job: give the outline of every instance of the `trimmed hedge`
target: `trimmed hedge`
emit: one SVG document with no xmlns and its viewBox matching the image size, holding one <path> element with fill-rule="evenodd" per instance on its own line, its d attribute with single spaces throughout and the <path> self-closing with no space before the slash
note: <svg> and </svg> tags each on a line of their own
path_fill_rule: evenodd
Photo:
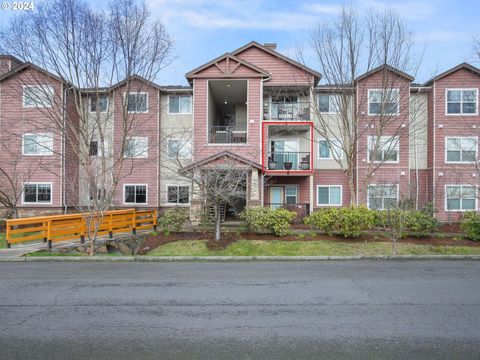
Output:
<svg viewBox="0 0 480 360">
<path fill-rule="evenodd" d="M 277 236 L 284 236 L 288 235 L 292 221 L 296 218 L 297 214 L 294 212 L 281 208 L 274 210 L 263 207 L 253 207 L 243 211 L 238 215 L 244 228 L 250 231 L 264 233 L 271 233 Z"/>
<path fill-rule="evenodd" d="M 465 234 L 467 238 L 476 241 L 480 241 L 480 214 L 473 212 L 468 212 L 463 214 L 461 227 Z"/>
<path fill-rule="evenodd" d="M 176 208 L 174 209 L 169 209 L 164 212 L 158 221 L 158 225 L 163 233 L 168 236 L 171 232 L 179 232 L 187 221 L 189 217 L 189 213 L 188 209 L 182 208 Z"/>
</svg>

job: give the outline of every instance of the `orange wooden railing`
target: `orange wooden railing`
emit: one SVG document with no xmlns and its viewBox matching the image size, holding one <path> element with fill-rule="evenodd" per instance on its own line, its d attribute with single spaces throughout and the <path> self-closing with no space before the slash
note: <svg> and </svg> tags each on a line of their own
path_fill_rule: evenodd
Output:
<svg viewBox="0 0 480 360">
<path fill-rule="evenodd" d="M 88 234 L 89 229 L 88 224 L 89 218 L 91 222 L 90 230 L 90 234 L 93 234 L 95 226 L 98 226 L 97 231 L 97 236 L 109 235 L 110 239 L 116 233 L 124 233 L 131 232 L 135 234 L 137 230 L 146 229 L 156 229 L 157 221 L 157 210 L 143 210 L 128 209 L 124 210 L 107 211 L 93 217 L 87 213 L 82 213 L 62 215 L 43 216 L 6 220 L 6 233 L 7 247 L 10 247 L 12 243 L 17 243 L 38 240 L 42 240 L 48 243 L 48 247 L 51 248 L 52 243 L 67 240 L 80 239 L 83 243 Z"/>
</svg>

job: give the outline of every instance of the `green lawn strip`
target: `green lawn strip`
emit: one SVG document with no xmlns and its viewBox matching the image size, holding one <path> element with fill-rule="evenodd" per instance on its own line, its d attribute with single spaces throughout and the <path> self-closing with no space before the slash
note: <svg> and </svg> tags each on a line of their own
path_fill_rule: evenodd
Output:
<svg viewBox="0 0 480 360">
<path fill-rule="evenodd" d="M 207 249 L 205 241 L 199 240 L 193 241 L 179 241 L 162 245 L 148 253 L 148 255 L 159 256 L 363 256 L 392 255 L 392 248 L 391 243 L 387 242 L 361 243 L 348 243 L 325 241 L 286 241 L 276 240 L 272 241 L 250 240 L 242 240 L 235 242 L 223 250 L 217 251 L 211 251 Z M 400 244 L 397 244 L 397 255 L 480 255 L 480 247 L 454 246 L 440 246 L 426 245 Z"/>
<path fill-rule="evenodd" d="M 0 248 L 5 248 L 7 247 L 6 238 L 6 234 L 4 233 L 0 233 Z"/>
</svg>

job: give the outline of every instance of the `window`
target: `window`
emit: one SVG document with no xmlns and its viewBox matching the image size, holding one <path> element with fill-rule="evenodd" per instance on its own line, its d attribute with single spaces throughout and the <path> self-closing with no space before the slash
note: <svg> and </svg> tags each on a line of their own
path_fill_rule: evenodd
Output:
<svg viewBox="0 0 480 360">
<path fill-rule="evenodd" d="M 126 158 L 148 158 L 148 137 L 132 137 L 127 139 L 126 140 L 124 156 Z"/>
<path fill-rule="evenodd" d="M 477 146 L 477 137 L 446 137 L 446 162 L 454 162 L 452 163 L 465 162 L 469 163 L 471 162 L 475 162 L 476 158 Z"/>
<path fill-rule="evenodd" d="M 369 89 L 368 92 L 368 101 L 369 105 L 368 112 L 369 115 L 399 115 L 399 89 L 393 89 L 373 90 Z"/>
<path fill-rule="evenodd" d="M 170 95 L 169 98 L 169 113 L 172 114 L 190 114 L 191 112 L 191 96 L 189 95 Z"/>
<path fill-rule="evenodd" d="M 381 136 L 379 139 L 375 136 L 368 136 L 368 161 L 378 162 L 393 163 L 399 163 L 399 137 L 397 136 L 392 137 L 386 136 Z"/>
<path fill-rule="evenodd" d="M 23 107 L 52 107 L 53 103 L 54 88 L 50 85 L 25 85 L 23 88 Z"/>
<path fill-rule="evenodd" d="M 147 202 L 147 185 L 124 185 L 124 203 L 129 204 L 146 204 Z"/>
<path fill-rule="evenodd" d="M 148 112 L 148 98 L 147 93 L 135 92 L 130 92 L 127 96 L 127 111 L 130 112 L 136 112 L 143 113 Z"/>
<path fill-rule="evenodd" d="M 342 186 L 338 185 L 318 185 L 317 188 L 317 206 L 342 206 Z"/>
<path fill-rule="evenodd" d="M 397 185 L 370 185 L 368 188 L 368 208 L 376 210 L 383 210 L 393 208 L 397 205 L 398 197 Z"/>
<path fill-rule="evenodd" d="M 108 153 L 108 140 L 106 139 L 105 138 L 103 144 L 102 142 L 97 140 L 93 140 L 90 142 L 89 149 L 89 155 L 92 156 L 102 156 L 104 153 L 106 157 Z"/>
<path fill-rule="evenodd" d="M 325 139 L 321 139 L 319 142 L 318 149 L 318 158 L 321 159 L 342 159 L 343 157 L 343 152 L 340 141 L 336 140 L 331 140 L 329 141 Z"/>
<path fill-rule="evenodd" d="M 23 203 L 27 204 L 28 203 L 51 204 L 52 202 L 51 191 L 52 183 L 24 183 L 23 186 Z"/>
<path fill-rule="evenodd" d="M 327 94 L 320 94 L 318 98 L 319 106 L 319 111 L 322 113 L 339 113 L 339 109 L 341 104 L 341 99 L 339 95 Z"/>
<path fill-rule="evenodd" d="M 93 188 L 90 191 L 90 200 L 92 201 L 96 198 L 97 201 L 103 201 L 105 200 L 107 195 L 106 193 L 106 189 L 98 188 L 97 189 Z"/>
<path fill-rule="evenodd" d="M 446 210 L 449 211 L 455 210 L 457 211 L 461 211 L 476 210 L 476 190 L 474 186 L 464 185 L 446 185 Z"/>
<path fill-rule="evenodd" d="M 297 190 L 298 192 L 297 186 L 286 186 L 285 189 L 285 200 L 286 204 L 296 204 L 297 202 Z"/>
<path fill-rule="evenodd" d="M 168 147 L 167 149 L 168 157 L 173 159 L 177 158 L 190 159 L 191 157 L 191 143 L 189 140 L 173 139 L 169 139 L 168 142 Z"/>
<path fill-rule="evenodd" d="M 168 185 L 167 188 L 167 203 L 172 204 L 188 204 L 189 202 L 189 188 L 188 186 L 184 186 Z"/>
<path fill-rule="evenodd" d="M 90 112 L 106 112 L 108 107 L 108 96 L 106 95 L 99 95 L 98 97 L 94 96 L 90 97 Z"/>
<path fill-rule="evenodd" d="M 53 154 L 53 138 L 52 134 L 34 134 L 28 133 L 23 135 L 23 155 L 30 155 L 47 156 Z"/>
<path fill-rule="evenodd" d="M 447 89 L 446 102 L 447 106 L 446 107 L 446 114 L 460 114 L 458 115 L 467 114 L 477 114 L 477 89 Z"/>
</svg>

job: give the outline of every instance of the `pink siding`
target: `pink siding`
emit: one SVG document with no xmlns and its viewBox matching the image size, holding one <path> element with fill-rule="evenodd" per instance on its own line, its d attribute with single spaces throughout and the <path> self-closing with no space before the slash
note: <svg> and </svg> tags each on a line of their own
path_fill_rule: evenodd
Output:
<svg viewBox="0 0 480 360">
<path fill-rule="evenodd" d="M 282 59 L 255 47 L 251 47 L 237 54 L 236 56 L 265 70 L 271 73 L 271 80 L 267 81 L 266 85 L 313 85 L 313 76 L 307 73 L 300 68 Z"/>
<path fill-rule="evenodd" d="M 435 197 L 435 205 L 438 211 L 437 215 L 440 220 L 451 220 L 456 218 L 461 214 L 458 212 L 445 212 L 445 185 L 450 184 L 478 185 L 478 177 L 480 174 L 477 169 L 475 164 L 447 164 L 445 161 L 445 137 L 466 136 L 478 136 L 480 127 L 480 115 L 446 115 L 446 89 L 451 88 L 473 88 L 479 91 L 480 85 L 480 77 L 466 70 L 462 69 L 440 79 L 435 82 L 435 99 L 434 107 L 435 115 L 434 132 L 435 130 L 434 142 L 435 160 L 433 164 L 435 169 L 435 181 L 434 185 Z M 477 111 L 478 109 L 478 98 L 477 100 Z M 440 171 L 443 175 L 439 175 Z"/>
<path fill-rule="evenodd" d="M 309 194 L 309 184 L 310 184 L 308 176 L 276 176 L 269 179 L 268 184 L 266 184 L 264 192 L 264 203 L 271 203 L 270 194 L 270 187 L 275 186 L 297 185 L 298 190 L 297 197 L 297 202 L 301 204 L 310 203 Z"/>
<path fill-rule="evenodd" d="M 228 64 L 226 59 L 224 59 L 215 64 L 212 65 L 204 69 L 200 72 L 194 75 L 195 78 L 217 78 L 222 77 L 226 74 L 228 74 L 231 70 L 231 74 L 229 74 L 232 77 L 261 77 L 262 75 L 257 71 L 253 69 L 241 64 L 234 71 L 233 69 L 239 63 L 232 59 L 228 59 Z"/>
<path fill-rule="evenodd" d="M 62 107 L 62 88 L 59 82 L 33 69 L 27 69 L 0 83 L 0 144 L 9 144 L 0 151 L 0 161 L 4 167 L 12 169 L 8 163 L 15 158 L 19 159 L 18 183 L 29 182 L 52 182 L 52 205 L 42 204 L 38 205 L 34 204 L 23 205 L 27 207 L 61 207 L 63 203 L 62 180 L 62 138 L 59 128 L 59 121 L 61 124 L 63 118 Z M 54 107 L 45 111 L 37 108 L 23 108 L 23 85 L 36 85 L 52 85 L 54 89 Z M 53 155 L 47 156 L 40 156 L 22 155 L 22 137 L 23 133 L 53 133 Z"/>
<path fill-rule="evenodd" d="M 128 92 L 144 92 L 148 93 L 148 113 L 138 113 L 130 115 L 128 126 L 132 129 L 125 132 L 122 125 L 122 103 L 125 91 L 127 91 L 126 86 L 119 87 L 114 93 L 114 133 L 115 143 L 114 150 L 115 154 L 113 158 L 118 159 L 121 155 L 121 150 L 122 138 L 126 133 L 128 137 L 148 137 L 148 158 L 132 158 L 124 159 L 120 173 L 120 181 L 115 196 L 115 205 L 118 207 L 158 207 L 158 180 L 159 169 L 158 146 L 159 116 L 158 89 L 144 83 L 137 81 L 133 81 L 129 86 Z M 147 184 L 147 204 L 124 204 L 124 197 L 123 193 L 125 184 Z"/>
<path fill-rule="evenodd" d="M 314 193 L 313 200 L 312 209 L 322 208 L 325 206 L 318 206 L 317 203 L 318 196 L 317 191 L 317 185 L 342 185 L 342 206 L 350 206 L 351 197 L 348 185 L 348 179 L 344 174 L 342 170 L 314 170 Z"/>
</svg>

